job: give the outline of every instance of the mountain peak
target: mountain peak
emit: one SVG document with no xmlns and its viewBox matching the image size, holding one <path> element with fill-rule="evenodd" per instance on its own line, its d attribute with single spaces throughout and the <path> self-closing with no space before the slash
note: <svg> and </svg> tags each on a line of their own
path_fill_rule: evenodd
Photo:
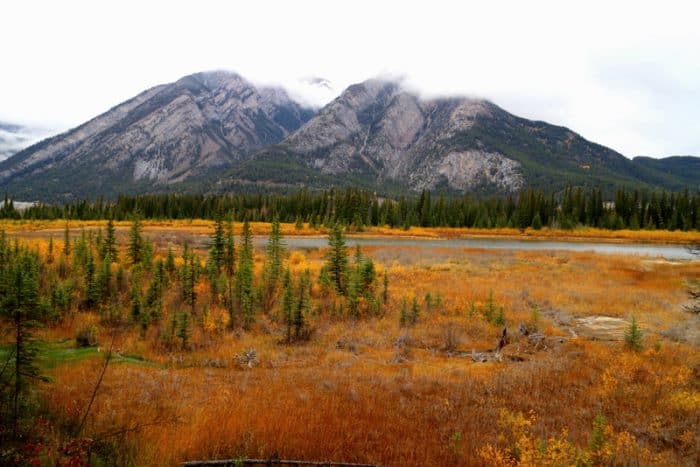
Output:
<svg viewBox="0 0 700 467">
<path fill-rule="evenodd" d="M 700 160 L 679 157 L 661 161 L 639 158 L 632 161 L 563 127 L 517 117 L 486 100 L 467 97 L 424 97 L 408 89 L 401 80 L 377 77 L 352 85 L 316 113 L 292 100 L 283 88 L 256 86 L 238 74 L 221 70 L 191 74 L 171 83 L 153 87 L 72 130 L 36 144 L 0 163 L 0 188 L 20 198 L 50 200 L 186 189 L 200 191 L 245 187 L 289 189 L 308 185 L 319 187 L 348 184 L 389 192 L 419 191 L 424 189 L 484 193 L 515 193 L 527 185 L 556 191 L 570 185 L 592 185 L 611 190 L 618 186 L 681 188 L 698 186 Z M 0 133 L 15 128 L 5 124 Z"/>
<path fill-rule="evenodd" d="M 443 143 L 472 127 L 478 118 L 490 116 L 495 106 L 484 100 L 465 98 L 447 98 L 424 100 L 408 91 L 398 81 L 382 78 L 374 78 L 350 86 L 336 99 L 320 110 L 318 114 L 300 129 L 283 142 L 283 146 L 300 158 L 304 164 L 331 175 L 336 175 L 351 172 L 380 180 L 407 181 L 413 189 L 435 188 L 441 178 L 434 154 L 451 143 Z M 523 185 L 522 177 L 513 172 L 518 164 L 504 161 L 493 153 L 487 158 L 491 163 L 490 171 L 497 164 L 506 165 L 511 172 L 509 185 L 500 187 L 507 190 L 517 190 Z M 464 177 L 450 176 L 447 183 L 454 190 L 466 190 L 472 185 Z M 463 170 L 465 164 L 454 162 L 465 157 L 452 155 L 445 171 Z M 478 148 L 473 148 L 468 158 L 473 160 Z"/>
<path fill-rule="evenodd" d="M 226 168 L 262 147 L 279 142 L 311 117 L 311 112 L 290 99 L 284 91 L 270 88 L 257 88 L 238 74 L 224 71 L 214 71 L 188 75 L 172 83 L 152 88 L 75 129 L 26 149 L 0 164 L 0 184 L 33 199 L 40 195 L 31 191 L 32 180 L 43 180 L 43 191 L 57 192 L 57 196 L 92 196 L 96 193 L 115 194 L 122 191 L 140 191 L 201 178 Z"/>
</svg>

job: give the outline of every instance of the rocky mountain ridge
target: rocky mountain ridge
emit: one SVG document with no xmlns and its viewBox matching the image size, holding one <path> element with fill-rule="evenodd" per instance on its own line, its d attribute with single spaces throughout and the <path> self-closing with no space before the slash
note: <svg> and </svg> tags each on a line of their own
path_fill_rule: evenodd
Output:
<svg viewBox="0 0 700 467">
<path fill-rule="evenodd" d="M 313 112 L 292 101 L 282 89 L 256 87 L 238 75 L 226 72 L 208 72 L 187 76 L 173 83 L 154 87 L 78 127 L 26 149 L 0 165 L 0 185 L 10 188 L 29 185 L 36 186 L 37 195 L 46 190 L 52 193 L 64 190 L 59 196 L 110 194 L 134 191 L 148 191 L 196 179 L 208 173 L 230 167 L 257 149 L 279 142 L 311 117 Z"/>
<path fill-rule="evenodd" d="M 224 187 L 239 184 L 302 184 L 326 186 L 336 183 L 352 183 L 372 187 L 401 187 L 414 192 L 425 189 L 485 193 L 515 193 L 527 185 L 560 190 L 567 185 L 595 185 L 610 189 L 617 185 L 646 187 L 674 185 L 674 181 L 660 173 L 658 168 L 639 165 L 610 149 L 586 140 L 569 129 L 516 117 L 487 100 L 468 98 L 423 99 L 391 81 L 369 80 L 350 87 L 298 130 L 277 145 L 264 149 L 230 171 L 222 183 Z M 284 176 L 274 169 L 285 166 Z"/>
<path fill-rule="evenodd" d="M 568 185 L 597 186 L 611 192 L 618 186 L 677 189 L 695 186 L 700 178 L 700 165 L 691 160 L 649 161 L 644 158 L 630 160 L 563 127 L 516 117 L 487 100 L 461 97 L 424 99 L 390 80 L 372 79 L 351 86 L 317 112 L 301 106 L 279 88 L 257 87 L 235 73 L 207 72 L 187 76 L 175 82 L 151 88 L 75 129 L 33 145 L 0 164 L 0 188 L 25 200 L 55 200 L 163 191 L 287 191 L 304 187 L 358 186 L 386 193 L 411 193 L 425 189 L 476 194 L 516 193 L 528 185 L 557 191 Z"/>
</svg>

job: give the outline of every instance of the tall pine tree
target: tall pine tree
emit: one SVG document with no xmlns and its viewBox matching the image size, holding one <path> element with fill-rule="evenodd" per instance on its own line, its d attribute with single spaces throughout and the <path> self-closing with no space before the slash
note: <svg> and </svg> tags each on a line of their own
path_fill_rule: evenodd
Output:
<svg viewBox="0 0 700 467">
<path fill-rule="evenodd" d="M 285 249 L 278 220 L 274 220 L 271 225 L 271 232 L 266 249 L 266 258 L 263 273 L 263 306 L 267 311 L 273 307 L 276 294 L 282 271 L 284 253 Z"/>
<path fill-rule="evenodd" d="M 139 264 L 143 258 L 143 249 L 144 247 L 142 235 L 142 228 L 139 214 L 135 214 L 131 228 L 129 237 L 128 254 L 132 264 Z"/>
<path fill-rule="evenodd" d="M 237 288 L 237 299 L 243 320 L 244 328 L 249 329 L 252 325 L 254 320 L 253 311 L 253 265 L 253 252 L 252 235 L 248 221 L 244 221 L 238 264 L 239 268 L 238 271 L 236 284 Z"/>
<path fill-rule="evenodd" d="M 106 234 L 101 246 L 102 246 L 100 253 L 103 258 L 107 256 L 114 262 L 118 262 L 117 250 L 116 245 L 116 230 L 112 219 L 109 219 L 107 225 Z"/>
<path fill-rule="evenodd" d="M 326 257 L 329 273 L 333 282 L 336 292 L 344 295 L 347 290 L 347 274 L 348 256 L 346 244 L 343 234 L 341 225 L 336 223 L 329 233 L 328 242 L 329 248 Z"/>
<path fill-rule="evenodd" d="M 11 323 L 15 341 L 12 347 L 13 356 L 12 361 L 12 379 L 6 387 L 11 388 L 10 392 L 4 394 L 11 406 L 11 418 L 12 430 L 15 437 L 19 436 L 19 421 L 21 417 L 22 401 L 26 396 L 30 381 L 39 377 L 39 372 L 35 363 L 37 351 L 32 331 L 36 326 L 39 313 L 39 260 L 37 254 L 26 249 L 17 248 L 13 251 L 6 251 L 6 257 L 0 269 L 0 298 L 3 313 Z"/>
</svg>

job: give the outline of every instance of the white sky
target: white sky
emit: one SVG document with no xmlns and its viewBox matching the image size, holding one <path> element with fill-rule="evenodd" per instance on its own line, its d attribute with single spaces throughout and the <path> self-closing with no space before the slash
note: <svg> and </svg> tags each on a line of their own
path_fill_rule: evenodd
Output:
<svg viewBox="0 0 700 467">
<path fill-rule="evenodd" d="M 462 94 L 488 98 L 514 114 L 570 127 L 589 139 L 611 147 L 628 156 L 645 155 L 700 154 L 700 7 L 697 2 L 665 1 L 546 1 L 362 1 L 189 1 L 54 1 L 6 0 L 0 6 L 0 120 L 41 125 L 61 129 L 77 125 L 153 85 L 172 81 L 196 71 L 230 69 L 257 83 L 276 83 L 298 88 L 300 77 L 319 76 L 330 80 L 338 93 L 348 85 L 379 74 L 402 75 L 410 86 L 427 95 Z"/>
</svg>

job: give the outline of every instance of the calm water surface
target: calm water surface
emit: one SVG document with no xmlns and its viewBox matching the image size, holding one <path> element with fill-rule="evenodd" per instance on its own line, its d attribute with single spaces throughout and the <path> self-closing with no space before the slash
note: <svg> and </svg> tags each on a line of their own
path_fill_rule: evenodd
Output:
<svg viewBox="0 0 700 467">
<path fill-rule="evenodd" d="M 374 246 L 385 247 L 396 246 L 420 249 L 427 248 L 450 248 L 463 249 L 467 248 L 513 250 L 530 250 L 590 252 L 606 254 L 620 254 L 659 257 L 675 260 L 695 258 L 688 251 L 685 246 L 679 245 L 624 243 L 568 242 L 564 241 L 530 240 L 483 238 L 435 239 L 372 237 L 354 237 L 348 236 L 346 240 L 348 245 Z M 302 249 L 323 248 L 327 246 L 327 237 L 286 237 L 285 242 L 288 247 L 294 249 L 298 248 Z M 255 237 L 256 244 L 263 244 L 267 241 L 267 237 Z"/>
</svg>

